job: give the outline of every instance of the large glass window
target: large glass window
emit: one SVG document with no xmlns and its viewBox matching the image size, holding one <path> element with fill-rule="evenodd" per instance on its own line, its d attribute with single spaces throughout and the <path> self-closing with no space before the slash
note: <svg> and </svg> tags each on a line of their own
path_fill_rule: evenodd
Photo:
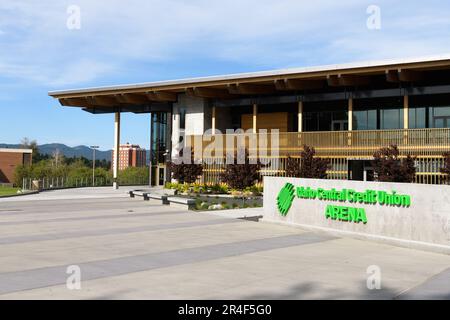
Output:
<svg viewBox="0 0 450 320">
<path fill-rule="evenodd" d="M 151 159 L 153 165 L 160 163 L 165 163 L 166 159 L 165 157 L 167 145 L 167 113 L 152 113 L 152 126 Z"/>
<path fill-rule="evenodd" d="M 348 130 L 348 110 L 347 101 L 328 101 L 326 102 L 306 102 L 303 113 L 303 125 L 304 131 L 331 131 Z"/>
<path fill-rule="evenodd" d="M 180 123 L 180 129 L 185 129 L 186 123 L 186 108 L 183 108 L 183 107 L 179 109 Z"/>
<path fill-rule="evenodd" d="M 450 94 L 440 94 L 436 95 L 430 95 L 410 96 L 410 106 L 409 119 L 410 128 L 450 128 Z"/>
<path fill-rule="evenodd" d="M 420 129 L 425 128 L 427 127 L 426 116 L 426 108 L 424 107 L 419 107 L 417 108 L 410 108 L 409 111 L 409 128 L 412 129 Z"/>
<path fill-rule="evenodd" d="M 353 129 L 356 130 L 399 129 L 403 129 L 404 127 L 403 123 L 404 119 L 403 114 L 403 98 L 400 97 L 396 98 L 385 98 L 363 99 L 354 100 L 353 121 Z"/>
<path fill-rule="evenodd" d="M 435 128 L 450 128 L 450 106 L 437 106 L 433 107 L 429 107 L 429 115 L 430 127 Z"/>
<path fill-rule="evenodd" d="M 353 130 L 376 130 L 377 128 L 377 110 L 375 109 L 368 109 L 364 110 L 354 110 L 353 113 Z"/>
<path fill-rule="evenodd" d="M 380 109 L 380 129 L 400 129 L 404 128 L 404 119 L 403 115 L 404 111 L 403 112 L 403 106 L 400 110 L 400 108 L 385 109 Z"/>
</svg>

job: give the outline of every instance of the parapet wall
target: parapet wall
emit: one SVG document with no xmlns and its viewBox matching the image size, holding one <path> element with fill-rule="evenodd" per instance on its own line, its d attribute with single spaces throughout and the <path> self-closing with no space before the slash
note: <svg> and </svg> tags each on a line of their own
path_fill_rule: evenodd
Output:
<svg viewBox="0 0 450 320">
<path fill-rule="evenodd" d="M 270 177 L 264 177 L 264 216 L 263 221 L 280 223 L 300 226 L 315 230 L 319 230 L 338 235 L 344 235 L 358 238 L 375 240 L 415 248 L 450 253 L 450 186 L 443 186 L 412 184 L 305 179 Z"/>
</svg>

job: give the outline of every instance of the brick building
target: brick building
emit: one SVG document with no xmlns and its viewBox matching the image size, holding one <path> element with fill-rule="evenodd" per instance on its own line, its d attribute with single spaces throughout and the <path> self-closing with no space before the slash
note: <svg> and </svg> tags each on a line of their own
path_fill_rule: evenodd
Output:
<svg viewBox="0 0 450 320">
<path fill-rule="evenodd" d="M 128 143 L 120 145 L 119 152 L 119 167 L 118 165 L 119 170 L 123 170 L 129 167 L 144 167 L 146 164 L 146 150 L 142 148 L 138 145 L 134 145 Z M 114 155 L 115 151 L 113 149 L 112 158 L 112 166 L 114 166 L 114 159 L 115 159 Z"/>
<path fill-rule="evenodd" d="M 0 148 L 0 183 L 14 183 L 14 172 L 16 167 L 20 165 L 32 165 L 32 149 L 8 149 Z"/>
</svg>

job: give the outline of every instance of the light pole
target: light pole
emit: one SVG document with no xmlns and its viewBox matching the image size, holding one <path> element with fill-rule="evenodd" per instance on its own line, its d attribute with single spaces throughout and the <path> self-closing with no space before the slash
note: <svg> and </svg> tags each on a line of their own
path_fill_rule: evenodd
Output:
<svg viewBox="0 0 450 320">
<path fill-rule="evenodd" d="M 93 164 L 92 181 L 92 186 L 95 187 L 95 160 L 96 162 L 95 157 L 96 149 L 100 148 L 98 147 L 100 146 L 90 146 L 90 147 L 93 151 Z"/>
</svg>

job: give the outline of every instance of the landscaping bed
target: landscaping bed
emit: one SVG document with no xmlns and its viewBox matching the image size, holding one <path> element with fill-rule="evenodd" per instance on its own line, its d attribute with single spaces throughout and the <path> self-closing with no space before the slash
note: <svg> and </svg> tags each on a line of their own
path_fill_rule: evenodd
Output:
<svg viewBox="0 0 450 320">
<path fill-rule="evenodd" d="M 247 188 L 243 191 L 233 190 L 222 184 L 214 185 L 190 184 L 168 183 L 165 188 L 173 190 L 177 197 L 187 198 L 195 200 L 195 210 L 199 211 L 237 209 L 261 207 L 263 206 L 262 188 L 255 186 Z"/>
</svg>

